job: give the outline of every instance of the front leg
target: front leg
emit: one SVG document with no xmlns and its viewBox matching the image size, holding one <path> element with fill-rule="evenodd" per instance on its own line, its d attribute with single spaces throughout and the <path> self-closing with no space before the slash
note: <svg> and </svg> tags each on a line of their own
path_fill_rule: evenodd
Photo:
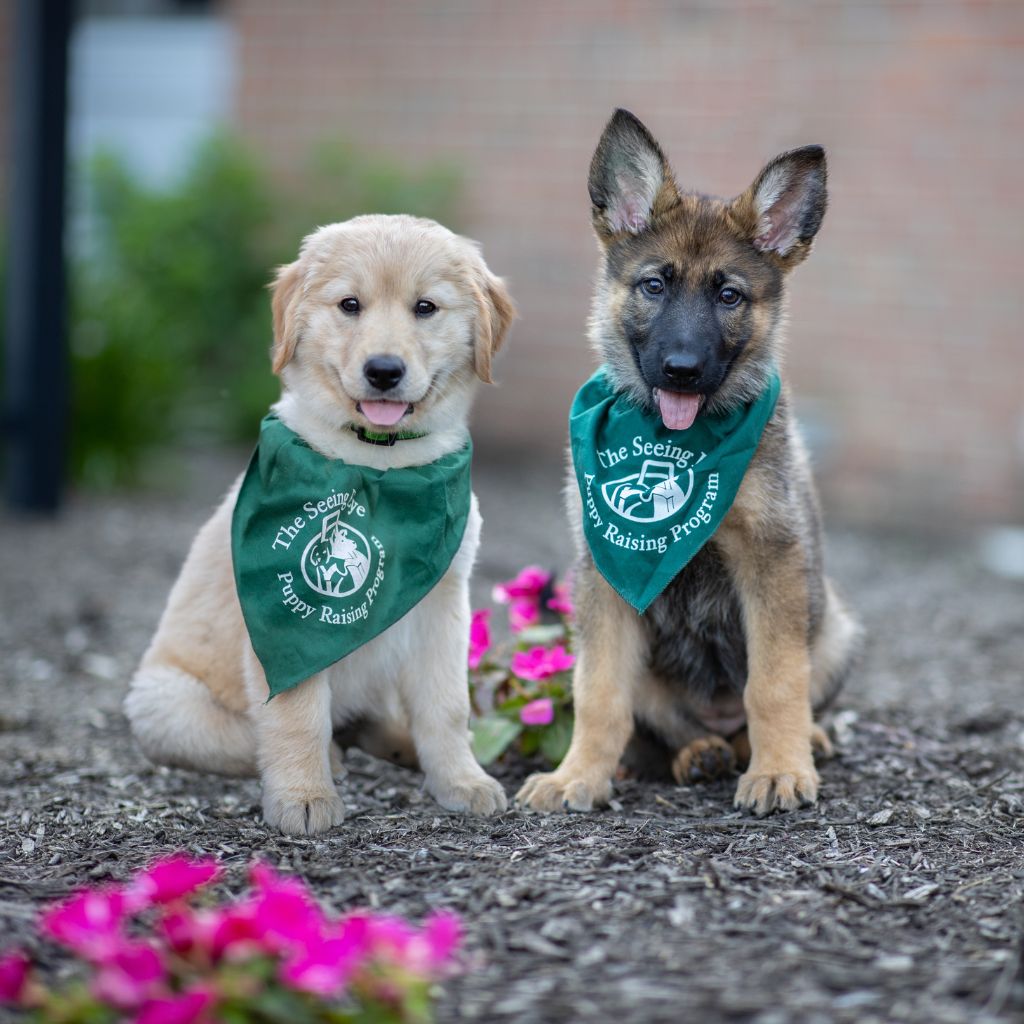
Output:
<svg viewBox="0 0 1024 1024">
<path fill-rule="evenodd" d="M 641 670 L 644 639 L 639 615 L 623 601 L 591 564 L 580 572 L 576 581 L 578 658 L 573 678 L 574 726 L 570 748 L 562 764 L 553 772 L 530 776 L 516 797 L 523 806 L 543 812 L 562 810 L 588 811 L 610 800 L 611 781 L 633 731 L 634 692 Z"/>
<path fill-rule="evenodd" d="M 267 685 L 259 663 L 250 650 L 246 660 L 247 685 L 251 703 L 250 715 L 256 727 L 259 763 L 263 794 L 263 812 L 267 824 L 292 835 L 311 835 L 324 832 L 341 823 L 344 815 L 343 805 L 332 778 L 332 727 L 330 710 L 331 696 L 327 672 L 322 672 L 266 702 Z"/>
<path fill-rule="evenodd" d="M 467 581 L 450 578 L 443 581 L 424 601 L 424 607 L 416 612 L 422 616 L 417 648 L 423 652 L 415 668 L 405 674 L 402 693 L 417 758 L 425 776 L 425 787 L 445 809 L 457 812 L 488 815 L 506 810 L 507 798 L 500 784 L 484 772 L 472 753 L 469 728 L 470 706 L 467 676 L 470 613 Z"/>
<path fill-rule="evenodd" d="M 804 551 L 798 540 L 774 541 L 743 530 L 722 530 L 722 542 L 736 581 L 743 609 L 748 657 L 748 677 L 744 693 L 751 762 L 739 781 L 735 798 L 736 806 L 754 810 L 759 816 L 775 810 L 788 810 L 816 801 L 819 781 L 812 754 L 813 721 L 810 694 L 810 656 L 808 638 L 808 599 Z"/>
</svg>

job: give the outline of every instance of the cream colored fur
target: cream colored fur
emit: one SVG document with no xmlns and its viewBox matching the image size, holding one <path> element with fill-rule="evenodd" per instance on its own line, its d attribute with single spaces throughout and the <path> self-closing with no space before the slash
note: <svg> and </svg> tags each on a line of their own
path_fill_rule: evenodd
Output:
<svg viewBox="0 0 1024 1024">
<path fill-rule="evenodd" d="M 292 834 L 315 834 L 341 823 L 344 808 L 332 778 L 340 764 L 332 733 L 358 720 L 412 744 L 428 789 L 443 807 L 488 815 L 506 808 L 505 792 L 477 765 L 469 745 L 466 670 L 470 610 L 468 584 L 482 525 L 475 498 L 462 544 L 445 576 L 429 595 L 392 627 L 325 671 L 267 702 L 267 682 L 249 643 L 235 589 L 230 548 L 231 519 L 238 482 L 197 535 L 152 642 L 132 682 L 124 707 L 141 748 L 156 763 L 234 775 L 260 774 L 266 822 Z M 426 464 L 466 442 L 469 407 L 478 378 L 489 382 L 491 358 L 502 342 L 515 312 L 503 284 L 488 271 L 476 246 L 431 221 L 402 216 L 367 216 L 322 228 L 305 239 L 298 260 L 279 271 L 274 287 L 274 368 L 283 381 L 283 395 L 274 408 L 283 422 L 324 455 L 381 469 Z M 386 396 L 414 404 L 398 427 L 428 434 L 380 448 L 358 440 L 351 425 L 373 428 L 356 403 L 374 397 L 361 369 L 375 355 L 397 355 L 407 366 L 405 378 Z M 414 314 L 416 303 L 425 297 L 438 306 L 427 319 Z M 344 314 L 337 304 L 352 295 L 362 306 L 358 315 Z"/>
</svg>

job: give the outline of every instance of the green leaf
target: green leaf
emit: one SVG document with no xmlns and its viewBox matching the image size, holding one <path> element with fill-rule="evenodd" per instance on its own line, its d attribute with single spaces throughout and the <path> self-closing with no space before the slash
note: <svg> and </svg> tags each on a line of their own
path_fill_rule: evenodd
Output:
<svg viewBox="0 0 1024 1024">
<path fill-rule="evenodd" d="M 497 705 L 497 711 L 504 717 L 514 719 L 518 718 L 518 711 L 533 699 L 532 695 L 516 694 Z"/>
<path fill-rule="evenodd" d="M 567 711 L 562 711 L 557 714 L 553 722 L 548 726 L 544 728 L 541 734 L 540 747 L 541 752 L 556 768 L 566 754 L 570 744 L 573 728 L 573 715 Z"/>
<path fill-rule="evenodd" d="M 519 749 L 521 754 L 527 757 L 531 756 L 537 752 L 540 746 L 542 734 L 542 730 L 535 728 L 528 728 L 523 731 L 519 744 Z"/>
<path fill-rule="evenodd" d="M 476 720 L 472 726 L 472 746 L 474 754 L 481 765 L 489 765 L 504 753 L 520 734 L 523 727 L 521 723 L 502 716 L 490 714 Z"/>
</svg>

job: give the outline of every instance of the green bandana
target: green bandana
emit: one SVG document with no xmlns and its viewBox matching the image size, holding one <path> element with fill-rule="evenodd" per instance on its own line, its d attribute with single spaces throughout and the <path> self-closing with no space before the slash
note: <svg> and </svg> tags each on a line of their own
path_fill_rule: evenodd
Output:
<svg viewBox="0 0 1024 1024">
<path fill-rule="evenodd" d="M 638 611 L 642 613 L 713 535 L 730 508 L 765 427 L 774 410 L 781 385 L 775 373 L 765 391 L 755 402 L 723 415 L 701 413 L 690 427 L 676 432 L 665 427 L 660 416 L 639 408 L 625 394 L 611 390 L 602 367 L 579 389 L 570 411 L 570 436 L 573 461 L 584 509 L 584 533 L 596 567 L 613 588 Z"/>
<path fill-rule="evenodd" d="M 251 642 L 265 672 L 272 697 L 333 664 L 393 625 L 429 593 L 448 569 L 462 541 L 470 508 L 471 445 L 424 466 L 378 470 L 323 457 L 270 413 L 261 424 L 260 439 L 239 492 L 232 520 L 232 551 L 236 584 Z"/>
</svg>

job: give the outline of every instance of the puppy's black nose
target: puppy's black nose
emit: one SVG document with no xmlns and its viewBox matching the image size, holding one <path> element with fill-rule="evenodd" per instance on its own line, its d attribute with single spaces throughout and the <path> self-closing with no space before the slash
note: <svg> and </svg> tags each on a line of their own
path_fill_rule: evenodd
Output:
<svg viewBox="0 0 1024 1024">
<path fill-rule="evenodd" d="M 405 374 L 406 366 L 400 358 L 392 356 L 374 356 L 366 361 L 364 365 L 364 375 L 372 386 L 382 391 L 386 391 L 396 386 Z"/>
<path fill-rule="evenodd" d="M 662 363 L 662 372 L 667 382 L 681 386 L 692 385 L 699 379 L 703 370 L 703 362 L 699 356 L 688 352 L 675 352 L 664 357 Z"/>
</svg>

